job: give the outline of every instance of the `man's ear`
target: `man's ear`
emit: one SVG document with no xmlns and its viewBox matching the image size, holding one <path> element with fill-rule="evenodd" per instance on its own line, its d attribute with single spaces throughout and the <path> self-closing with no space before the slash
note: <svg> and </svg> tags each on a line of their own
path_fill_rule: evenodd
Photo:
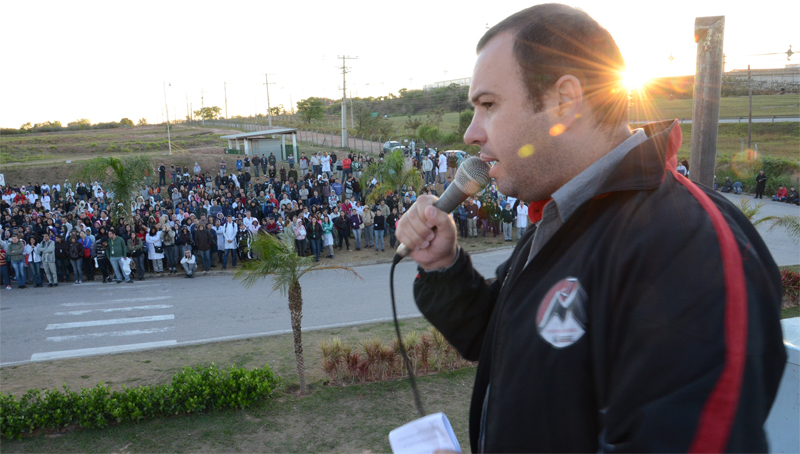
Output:
<svg viewBox="0 0 800 454">
<path fill-rule="evenodd" d="M 551 100 L 551 116 L 554 121 L 554 125 L 550 132 L 554 136 L 559 135 L 572 127 L 577 119 L 581 116 L 583 108 L 583 88 L 578 78 L 572 75 L 564 75 L 556 82 L 551 90 L 552 95 Z"/>
</svg>

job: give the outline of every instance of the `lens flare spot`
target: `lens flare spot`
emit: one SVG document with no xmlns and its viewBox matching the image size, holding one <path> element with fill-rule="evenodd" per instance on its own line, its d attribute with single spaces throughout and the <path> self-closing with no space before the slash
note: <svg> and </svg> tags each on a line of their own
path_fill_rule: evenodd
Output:
<svg viewBox="0 0 800 454">
<path fill-rule="evenodd" d="M 563 133 L 565 130 L 565 128 L 563 124 L 556 124 L 550 129 L 549 134 L 554 137 L 559 135 Z"/>
<path fill-rule="evenodd" d="M 518 150 L 518 155 L 522 158 L 526 158 L 531 156 L 534 152 L 534 148 L 532 144 L 527 144 L 523 146 Z"/>
</svg>

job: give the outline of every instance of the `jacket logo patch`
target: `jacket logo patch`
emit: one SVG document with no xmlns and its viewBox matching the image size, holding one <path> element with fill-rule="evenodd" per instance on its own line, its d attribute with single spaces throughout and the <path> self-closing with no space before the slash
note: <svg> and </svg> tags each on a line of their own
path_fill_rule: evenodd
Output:
<svg viewBox="0 0 800 454">
<path fill-rule="evenodd" d="M 560 281 L 553 286 L 540 303 L 537 314 L 537 329 L 540 336 L 546 341 L 558 349 L 570 346 L 579 340 L 585 332 L 587 318 L 584 306 L 587 298 L 586 294 L 577 278 L 569 277 Z"/>
</svg>

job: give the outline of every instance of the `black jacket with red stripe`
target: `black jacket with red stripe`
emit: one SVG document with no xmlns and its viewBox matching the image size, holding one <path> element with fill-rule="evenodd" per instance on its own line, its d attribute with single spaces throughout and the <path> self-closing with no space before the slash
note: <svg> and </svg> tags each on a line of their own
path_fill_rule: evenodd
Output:
<svg viewBox="0 0 800 454">
<path fill-rule="evenodd" d="M 529 229 L 507 261 L 497 268 L 496 278 L 486 280 L 473 269 L 468 253 L 462 251 L 453 267 L 441 272 L 421 272 L 414 284 L 415 299 L 421 311 L 467 359 L 479 360 L 470 413 L 470 437 L 473 452 L 523 452 L 768 451 L 763 426 L 775 396 L 785 362 L 780 323 L 781 279 L 776 265 L 757 231 L 735 206 L 706 187 L 693 184 L 674 170 L 682 133 L 674 121 L 646 125 L 647 140 L 627 153 L 596 197 L 581 206 L 526 266 L 535 228 Z"/>
</svg>

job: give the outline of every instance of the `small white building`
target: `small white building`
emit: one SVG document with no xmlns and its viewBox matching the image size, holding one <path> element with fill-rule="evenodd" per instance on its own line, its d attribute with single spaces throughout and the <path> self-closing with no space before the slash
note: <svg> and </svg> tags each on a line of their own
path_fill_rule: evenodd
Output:
<svg viewBox="0 0 800 454">
<path fill-rule="evenodd" d="M 288 158 L 286 141 L 287 135 L 291 135 L 291 148 L 289 151 L 294 155 L 295 163 L 299 160 L 297 145 L 296 129 L 292 128 L 282 128 L 260 131 L 243 133 L 221 136 L 222 139 L 227 139 L 228 143 L 228 148 L 243 151 L 245 155 L 255 156 L 268 155 L 272 153 L 280 160 L 285 160 Z"/>
<path fill-rule="evenodd" d="M 788 64 L 783 68 L 761 69 L 754 69 L 750 70 L 752 81 L 754 85 L 763 85 L 800 84 L 800 65 L 796 64 Z M 736 69 L 723 74 L 724 77 L 730 77 L 742 81 L 747 81 L 748 73 L 748 69 Z"/>
</svg>

